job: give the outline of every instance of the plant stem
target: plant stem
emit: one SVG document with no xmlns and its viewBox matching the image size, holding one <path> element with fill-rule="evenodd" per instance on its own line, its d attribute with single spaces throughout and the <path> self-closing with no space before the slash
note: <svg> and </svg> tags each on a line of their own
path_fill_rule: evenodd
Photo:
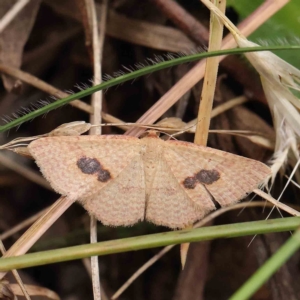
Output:
<svg viewBox="0 0 300 300">
<path fill-rule="evenodd" d="M 84 258 L 96 255 L 104 255 L 129 251 L 145 249 L 175 244 L 179 244 L 187 242 L 192 242 L 210 240 L 218 238 L 228 238 L 273 232 L 278 232 L 294 230 L 300 226 L 300 217 L 294 217 L 290 218 L 278 219 L 233 224 L 200 228 L 194 229 L 168 232 L 109 241 L 92 244 L 71 247 L 28 254 L 16 257 L 0 258 L 0 270 L 5 271 L 13 269 L 23 268 L 58 262 Z"/>
<path fill-rule="evenodd" d="M 300 248 L 300 227 L 288 240 L 261 268 L 247 281 L 244 285 L 231 296 L 230 300 L 245 300 L 250 298 L 270 277 Z"/>
</svg>

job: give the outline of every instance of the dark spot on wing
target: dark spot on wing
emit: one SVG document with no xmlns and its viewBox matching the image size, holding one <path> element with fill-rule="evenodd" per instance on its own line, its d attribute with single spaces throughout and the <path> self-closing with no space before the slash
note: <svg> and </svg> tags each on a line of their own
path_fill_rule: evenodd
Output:
<svg viewBox="0 0 300 300">
<path fill-rule="evenodd" d="M 77 165 L 82 172 L 86 174 L 94 174 L 98 172 L 101 168 L 101 166 L 97 159 L 85 157 L 83 157 L 79 159 L 78 158 Z"/>
<path fill-rule="evenodd" d="M 188 189 L 194 189 L 196 187 L 197 179 L 194 177 L 187 177 L 183 182 L 183 186 Z"/>
<path fill-rule="evenodd" d="M 105 182 L 107 182 L 110 178 L 111 180 L 111 176 L 109 171 L 101 169 L 98 173 L 98 181 Z"/>
<path fill-rule="evenodd" d="M 84 157 L 80 157 L 82 158 L 78 159 L 77 164 L 78 168 L 85 174 L 96 174 L 98 175 L 97 180 L 103 182 L 107 182 L 111 177 L 110 172 L 104 169 L 98 160 L 94 158 Z"/>
<path fill-rule="evenodd" d="M 200 170 L 195 176 L 198 181 L 203 184 L 211 184 L 216 181 L 219 180 L 220 176 L 219 172 L 216 170 Z"/>
</svg>

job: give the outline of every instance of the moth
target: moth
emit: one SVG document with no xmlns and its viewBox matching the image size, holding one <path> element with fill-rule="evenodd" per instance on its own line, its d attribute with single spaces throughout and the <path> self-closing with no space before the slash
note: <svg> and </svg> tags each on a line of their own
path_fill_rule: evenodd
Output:
<svg viewBox="0 0 300 300">
<path fill-rule="evenodd" d="M 174 140 L 165 141 L 160 139 L 156 131 L 150 129 L 142 139 L 121 135 L 84 136 L 58 136 L 40 138 L 30 143 L 28 149 L 45 177 L 49 182 L 55 191 L 62 195 L 78 200 L 90 214 L 94 216 L 105 225 L 116 226 L 128 226 L 145 219 L 156 224 L 174 228 L 183 228 L 194 223 L 216 208 L 231 205 L 237 202 L 266 180 L 271 174 L 270 168 L 264 164 L 260 162 L 211 148 L 199 146 L 192 143 Z"/>
</svg>

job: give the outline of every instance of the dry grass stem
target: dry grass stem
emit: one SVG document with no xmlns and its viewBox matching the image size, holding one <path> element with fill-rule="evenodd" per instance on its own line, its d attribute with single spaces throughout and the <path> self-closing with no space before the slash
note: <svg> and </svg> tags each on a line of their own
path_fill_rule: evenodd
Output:
<svg viewBox="0 0 300 300">
<path fill-rule="evenodd" d="M 209 33 L 206 27 L 201 23 L 194 17 L 189 13 L 178 3 L 171 0 L 151 0 L 159 9 L 162 12 L 179 28 L 188 36 L 199 44 L 206 44 L 206 42 L 209 38 Z"/>
<path fill-rule="evenodd" d="M 82 260 L 83 264 L 90 278 L 92 279 L 91 261 L 89 258 L 85 258 L 83 259 Z M 101 291 L 101 296 L 102 300 L 109 300 L 109 299 L 104 290 L 102 286 L 103 285 L 100 285 Z"/>
<path fill-rule="evenodd" d="M 85 0 L 87 10 L 90 9 L 90 13 L 87 15 L 90 15 L 90 23 L 92 27 L 93 43 L 93 53 L 94 85 L 100 84 L 102 76 L 101 60 L 102 60 L 106 21 L 108 4 L 108 0 L 106 0 L 102 6 L 101 13 L 99 28 L 99 33 L 98 30 L 98 21 L 95 6 L 94 0 Z M 100 275 L 98 257 L 94 255 L 91 259 L 91 266 L 94 300 L 101 300 L 101 294 Z M 93 113 L 90 117 L 91 125 L 101 125 L 101 114 L 102 108 L 103 94 L 102 90 L 97 92 L 92 95 L 92 103 Z M 97 243 L 97 220 L 94 216 L 90 216 L 90 243 Z M 90 134 L 100 135 L 102 130 L 102 126 L 97 126 L 90 129 Z"/>
<path fill-rule="evenodd" d="M 283 203 L 282 203 L 275 199 L 273 197 L 266 193 L 261 190 L 257 189 L 256 189 L 252 191 L 266 200 L 273 204 L 275 208 L 276 207 L 277 207 L 285 211 L 291 215 L 296 216 L 300 216 L 300 213 L 294 209 L 289 206 L 288 206 Z"/>
<path fill-rule="evenodd" d="M 0 33 L 3 32 L 3 31 L 7 26 L 27 4 L 28 4 L 29 0 L 18 0 L 5 15 L 1 18 L 0 23 Z"/>
<path fill-rule="evenodd" d="M 196 130 L 194 139 L 194 143 L 198 145 L 205 146 L 207 145 L 207 141 L 214 97 L 218 71 L 219 61 L 218 57 L 207 58 L 206 63 L 205 70 L 203 87 L 200 102 L 196 126 Z M 211 14 L 210 19 L 210 27 L 209 44 L 208 51 L 213 51 L 218 50 L 221 48 L 223 32 L 223 24 L 219 22 L 219 21 L 215 15 Z M 181 244 L 180 254 L 181 258 L 182 268 L 184 268 L 189 247 L 189 243 Z M 218 6 L 220 10 L 225 12 L 226 5 L 226 1 L 212 1 Z"/>
<path fill-rule="evenodd" d="M 12 270 L 13 276 L 14 276 L 21 291 L 21 296 L 24 296 L 27 300 L 31 300 L 30 296 L 29 296 L 28 292 L 25 287 L 20 276 L 16 270 Z M 6 250 L 3 243 L 1 239 L 0 240 L 0 248 L 2 255 L 3 256 L 6 252 Z"/>
<path fill-rule="evenodd" d="M 210 130 L 209 132 L 211 133 L 224 134 L 237 136 L 245 138 L 256 144 L 261 146 L 272 151 L 273 150 L 274 150 L 275 145 L 273 140 L 261 133 L 252 131 L 240 130 Z"/>
<path fill-rule="evenodd" d="M 126 16 L 112 9 L 109 9 L 106 27 L 106 35 L 133 44 L 141 45 L 142 46 L 159 50 L 172 52 L 189 51 L 197 46 L 190 38 L 180 30 L 172 27 L 160 25 L 155 23 L 137 19 Z M 70 10 L 63 9 L 59 2 L 53 1 L 47 1 L 51 6 L 62 15 L 76 20 L 82 24 L 82 20 L 80 15 L 75 14 Z M 96 4 L 96 11 L 98 16 L 101 16 L 102 4 Z M 86 25 L 84 23 L 84 29 L 87 30 Z M 97 22 L 101 22 L 100 17 Z M 91 43 L 86 38 L 86 42 Z"/>
<path fill-rule="evenodd" d="M 3 257 L 8 257 L 21 255 L 26 253 L 32 246 L 48 229 L 75 201 L 77 199 L 72 199 L 65 197 L 60 197 L 49 209 L 46 213 L 31 226 L 15 243 L 6 253 Z M 6 274 L 6 272 L 0 272 L 0 281 Z"/>
<path fill-rule="evenodd" d="M 248 100 L 246 96 L 239 96 L 239 97 L 232 99 L 223 103 L 212 109 L 211 114 L 211 119 L 239 105 L 246 103 Z M 195 120 L 189 121 L 186 125 L 188 126 L 186 127 L 194 126 L 188 130 L 191 132 L 195 132 L 196 130 L 197 119 L 193 119 Z"/>
<path fill-rule="evenodd" d="M 213 118 L 220 114 L 225 112 L 226 111 L 230 110 L 230 109 L 242 104 L 246 103 L 248 101 L 247 97 L 243 95 L 230 100 L 223 103 L 214 108 L 213 109 L 211 112 L 211 118 Z"/>
<path fill-rule="evenodd" d="M 163 26 L 148 22 L 145 21 L 132 19 L 117 13 L 115 11 L 109 10 L 107 27 L 106 28 L 106 32 L 109 36 L 126 41 L 130 43 L 137 44 L 143 46 L 160 50 L 172 52 L 189 51 L 195 48 L 196 44 L 192 41 L 183 33 L 179 30 L 171 27 Z M 101 5 L 96 5 L 98 14 L 101 9 Z"/>
<path fill-rule="evenodd" d="M 211 57 L 206 60 L 206 64 L 205 71 L 203 87 L 200 102 L 196 126 L 196 130 L 195 134 L 194 143 L 203 146 L 207 145 L 208 134 L 214 97 L 218 71 L 219 61 L 219 57 Z M 213 51 L 220 50 L 222 43 L 223 29 L 223 25 L 213 13 L 211 13 L 210 20 L 210 31 L 209 46 L 208 51 Z M 226 1 L 213 1 L 218 7 L 221 11 L 225 12 L 226 5 Z"/>
</svg>

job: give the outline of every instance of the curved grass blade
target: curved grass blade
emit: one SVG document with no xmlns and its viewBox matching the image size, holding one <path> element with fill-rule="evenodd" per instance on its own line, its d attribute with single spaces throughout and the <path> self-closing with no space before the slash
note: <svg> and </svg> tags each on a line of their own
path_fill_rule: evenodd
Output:
<svg viewBox="0 0 300 300">
<path fill-rule="evenodd" d="M 274 46 L 258 47 L 240 48 L 230 49 L 200 53 L 174 58 L 172 58 L 178 54 L 168 54 L 164 57 L 157 57 L 153 59 L 148 59 L 146 63 L 151 65 L 149 65 L 137 70 L 133 71 L 125 67 L 124 70 L 131 73 L 122 75 L 92 87 L 86 89 L 62 99 L 60 99 L 41 108 L 35 110 L 14 120 L 11 121 L 4 125 L 0 126 L 0 132 L 4 132 L 20 125 L 24 122 L 29 121 L 37 117 L 45 114 L 74 100 L 83 98 L 96 92 L 125 82 L 139 77 L 165 68 L 169 68 L 181 64 L 196 61 L 204 58 L 216 56 L 235 54 L 241 54 L 247 52 L 281 50 L 299 50 L 300 46 L 290 45 L 285 45 L 283 46 Z M 167 59 L 171 56 L 171 60 L 161 61 L 165 58 Z"/>
</svg>

